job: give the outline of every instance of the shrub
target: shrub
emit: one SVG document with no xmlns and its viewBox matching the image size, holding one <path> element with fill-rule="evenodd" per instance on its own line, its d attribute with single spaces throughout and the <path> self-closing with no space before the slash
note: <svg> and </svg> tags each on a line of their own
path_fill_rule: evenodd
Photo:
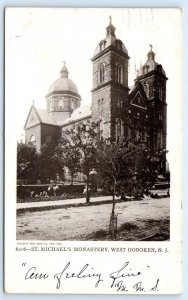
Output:
<svg viewBox="0 0 188 300">
<path fill-rule="evenodd" d="M 52 196 L 53 194 L 53 190 L 49 192 L 48 189 L 49 185 L 18 185 L 17 188 L 17 198 L 20 199 L 24 199 L 28 197 L 31 197 L 31 193 L 33 190 L 34 194 L 32 195 L 36 195 L 36 194 L 40 195 L 41 192 L 47 192 L 49 196 Z M 59 188 L 56 192 L 57 197 L 58 196 L 60 196 L 63 194 L 75 195 L 76 194 L 82 194 L 84 189 L 85 185 L 72 185 L 74 186 L 68 185 L 59 185 L 58 184 Z"/>
</svg>

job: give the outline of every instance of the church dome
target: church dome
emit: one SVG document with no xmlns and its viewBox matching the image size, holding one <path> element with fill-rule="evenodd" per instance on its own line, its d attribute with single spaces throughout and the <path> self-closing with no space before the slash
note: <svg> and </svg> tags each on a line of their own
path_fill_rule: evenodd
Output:
<svg viewBox="0 0 188 300">
<path fill-rule="evenodd" d="M 74 82 L 69 78 L 68 77 L 69 72 L 68 71 L 66 66 L 64 62 L 64 65 L 60 71 L 60 78 L 56 79 L 51 85 L 48 90 L 48 94 L 55 93 L 63 92 L 72 93 L 78 95 L 78 90 Z"/>
<path fill-rule="evenodd" d="M 126 54 L 128 54 L 128 52 L 125 46 L 122 41 L 116 38 L 115 32 L 116 28 L 112 25 L 111 20 L 111 16 L 110 19 L 110 23 L 106 29 L 107 33 L 106 34 L 106 38 L 100 41 L 100 42 L 96 48 L 94 54 L 94 56 L 98 55 L 101 52 L 106 49 L 110 46 L 114 46 L 117 49 L 125 53 Z"/>
</svg>

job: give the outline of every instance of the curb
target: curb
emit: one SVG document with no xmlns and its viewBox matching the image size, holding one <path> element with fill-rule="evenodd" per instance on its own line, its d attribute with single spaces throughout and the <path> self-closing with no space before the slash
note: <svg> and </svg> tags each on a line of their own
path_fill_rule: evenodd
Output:
<svg viewBox="0 0 188 300">
<path fill-rule="evenodd" d="M 84 207 L 100 205 L 107 204 L 111 204 L 113 200 L 112 199 L 110 200 L 96 201 L 90 202 L 89 204 L 87 203 L 68 204 L 54 205 L 37 207 L 33 207 L 19 208 L 17 210 L 17 216 L 23 213 L 28 212 L 33 212 L 49 210 L 56 209 L 64 209 L 74 207 Z M 117 198 L 116 203 L 127 202 L 129 202 L 124 200 L 118 199 Z"/>
</svg>

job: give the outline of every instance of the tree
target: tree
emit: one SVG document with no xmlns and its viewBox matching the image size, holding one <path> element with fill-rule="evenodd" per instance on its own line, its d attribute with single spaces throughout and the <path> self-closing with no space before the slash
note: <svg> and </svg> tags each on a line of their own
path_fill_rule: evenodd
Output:
<svg viewBox="0 0 188 300">
<path fill-rule="evenodd" d="M 160 168 L 161 162 L 164 162 L 166 159 L 166 150 L 161 150 L 153 151 L 150 149 L 144 149 L 144 151 L 140 152 L 139 156 L 135 158 L 137 159 L 135 160 L 136 172 L 136 181 L 140 183 L 141 188 L 140 193 L 141 197 L 144 193 L 148 193 L 148 192 L 152 187 L 156 181 L 159 174 L 160 173 L 164 171 Z"/>
<path fill-rule="evenodd" d="M 122 191 L 133 196 L 137 199 L 142 196 L 145 191 L 149 189 L 153 185 L 156 180 L 157 174 L 157 169 L 160 161 L 164 155 L 162 151 L 154 153 L 147 149 L 145 144 L 140 140 L 132 142 L 128 141 L 115 142 L 111 142 L 107 140 L 99 141 L 97 148 L 97 170 L 103 180 L 103 184 L 107 182 L 112 193 L 113 200 L 111 218 L 111 229 L 112 239 L 114 239 L 115 202 L 115 198 L 116 192 L 121 193 Z"/>
<path fill-rule="evenodd" d="M 112 195 L 113 199 L 112 214 L 114 214 L 115 206 L 115 200 L 116 188 L 120 181 L 124 180 L 124 181 L 128 178 L 132 177 L 134 170 L 133 166 L 134 162 L 133 156 L 135 152 L 140 150 L 132 144 L 123 142 L 115 143 L 117 142 L 110 142 L 105 140 L 98 143 L 97 152 L 98 165 L 97 163 L 98 172 L 102 175 L 103 181 L 108 181 L 112 186 Z"/>
<path fill-rule="evenodd" d="M 26 180 L 36 180 L 38 177 L 38 166 L 37 168 L 38 162 L 38 155 L 36 149 L 33 145 L 28 144 L 18 143 L 17 146 L 17 179 L 25 180 L 24 181 L 24 185 Z"/>
<path fill-rule="evenodd" d="M 111 188 L 112 186 L 112 198 L 113 196 L 112 210 L 110 220 L 111 236 L 113 240 L 115 237 L 115 227 L 114 227 L 116 219 L 115 212 L 115 199 L 116 189 L 118 181 L 124 172 L 126 165 L 125 165 L 131 157 L 132 150 L 130 146 L 127 144 L 121 143 L 111 142 L 107 140 L 102 140 L 98 143 L 97 152 L 97 156 L 98 160 L 97 169 L 103 179 L 103 184 L 106 180 Z"/>
<path fill-rule="evenodd" d="M 69 169 L 71 176 L 71 185 L 73 185 L 74 175 L 76 172 L 80 171 L 80 163 L 79 165 L 80 159 L 80 152 L 78 148 L 73 145 L 72 145 L 71 141 L 63 136 L 60 140 L 58 145 L 56 149 L 56 153 L 59 158 L 62 162 L 63 165 Z"/>
<path fill-rule="evenodd" d="M 51 143 L 46 143 L 42 145 L 41 150 L 39 156 L 39 171 L 40 179 L 44 182 L 47 180 L 55 180 L 57 177 L 58 174 L 62 179 L 64 172 L 64 166 L 61 159 L 60 158 L 57 154 L 56 150 L 57 146 L 57 143 L 53 142 L 49 142 Z"/>
<path fill-rule="evenodd" d="M 65 160 L 69 153 L 69 158 L 66 164 L 70 171 L 75 172 L 75 170 L 78 170 L 86 176 L 86 202 L 89 203 L 89 176 L 91 171 L 95 168 L 96 164 L 97 137 L 96 125 L 93 123 L 89 125 L 84 123 L 76 128 L 72 128 L 64 132 L 64 138 L 67 142 L 67 148 L 62 148 L 62 155 Z"/>
</svg>

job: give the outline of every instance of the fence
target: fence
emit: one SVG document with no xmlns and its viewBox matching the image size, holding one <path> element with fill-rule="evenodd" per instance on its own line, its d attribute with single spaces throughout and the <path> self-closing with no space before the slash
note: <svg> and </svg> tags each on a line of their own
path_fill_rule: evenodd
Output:
<svg viewBox="0 0 188 300">
<path fill-rule="evenodd" d="M 36 194 L 40 195 L 41 192 L 47 192 L 49 196 L 53 195 L 53 190 L 49 191 L 48 190 L 49 185 L 18 185 L 17 188 L 17 198 L 20 199 L 24 199 L 30 197 L 31 197 L 31 192 L 33 191 L 34 193 L 32 194 L 36 195 Z M 56 191 L 56 195 L 59 196 L 63 194 L 67 194 L 71 195 L 82 194 L 84 189 L 85 185 L 58 185 L 59 189 Z"/>
</svg>

